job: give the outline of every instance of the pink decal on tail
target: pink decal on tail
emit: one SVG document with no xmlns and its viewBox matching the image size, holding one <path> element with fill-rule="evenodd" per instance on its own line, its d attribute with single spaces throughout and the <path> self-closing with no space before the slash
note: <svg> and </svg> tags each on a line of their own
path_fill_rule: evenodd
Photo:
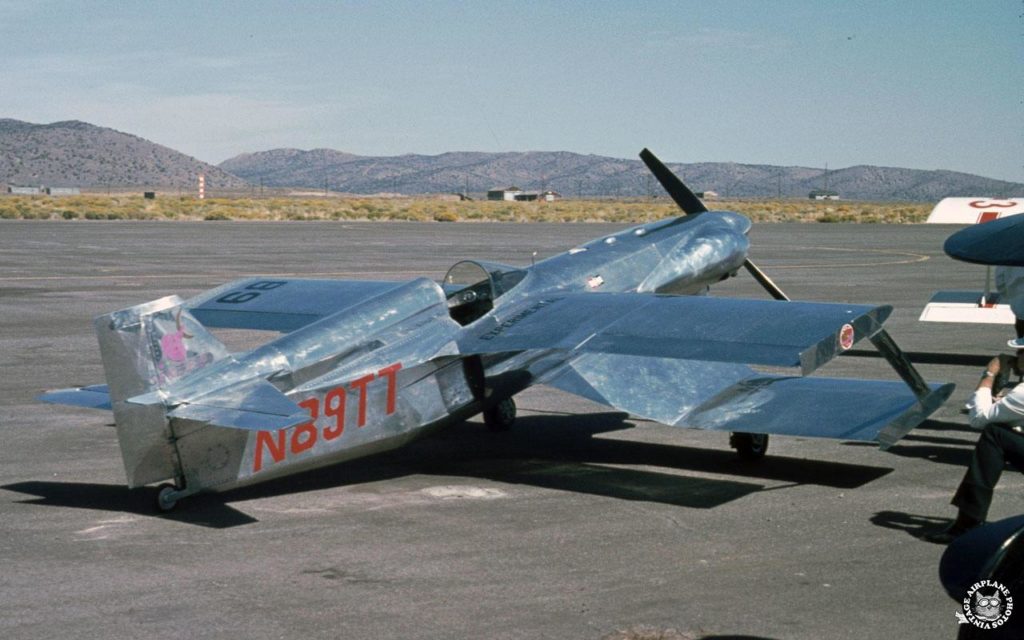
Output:
<svg viewBox="0 0 1024 640">
<path fill-rule="evenodd" d="M 176 324 L 177 330 L 175 333 L 167 334 L 161 337 L 160 342 L 163 354 L 169 359 L 176 362 L 185 362 L 187 355 L 187 351 L 183 341 L 186 338 L 192 338 L 193 336 L 185 332 L 181 322 L 181 310 L 179 309 L 176 318 Z"/>
</svg>

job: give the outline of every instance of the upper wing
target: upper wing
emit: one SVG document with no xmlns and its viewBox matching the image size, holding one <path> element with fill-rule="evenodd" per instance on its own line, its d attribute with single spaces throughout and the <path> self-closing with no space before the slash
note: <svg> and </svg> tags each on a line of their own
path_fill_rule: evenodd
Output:
<svg viewBox="0 0 1024 640">
<path fill-rule="evenodd" d="M 336 312 L 367 300 L 403 284 L 403 282 L 384 281 L 278 279 L 274 278 L 251 278 L 234 281 L 203 293 L 187 301 L 185 306 L 206 327 L 268 330 L 290 332 Z"/>
<path fill-rule="evenodd" d="M 708 361 L 799 367 L 806 375 L 860 339 L 877 333 L 892 307 L 857 305 L 624 293 L 620 294 L 574 293 L 526 299 L 495 311 L 459 340 L 461 353 L 492 353 L 543 349 L 624 354 Z"/>
</svg>

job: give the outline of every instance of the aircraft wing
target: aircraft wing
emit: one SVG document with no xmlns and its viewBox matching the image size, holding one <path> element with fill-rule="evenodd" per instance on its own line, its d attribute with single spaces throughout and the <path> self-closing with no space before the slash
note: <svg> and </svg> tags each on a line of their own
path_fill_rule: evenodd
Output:
<svg viewBox="0 0 1024 640">
<path fill-rule="evenodd" d="M 990 265 L 1024 266 L 1024 217 L 1013 215 L 1011 217 L 994 220 L 985 224 L 967 227 L 950 236 L 944 243 L 944 250 L 951 258 L 970 263 Z"/>
<path fill-rule="evenodd" d="M 1024 213 L 1024 197 L 1008 199 L 1004 199 L 981 197 L 950 197 L 942 199 L 936 205 L 925 222 L 929 223 L 958 224 L 972 224 L 989 222 L 1009 216 Z"/>
<path fill-rule="evenodd" d="M 861 339 L 876 334 L 892 309 L 888 306 L 858 305 L 626 293 L 569 293 L 526 299 L 494 311 L 458 341 L 461 354 L 480 354 L 545 349 L 555 349 L 573 352 L 599 352 L 695 360 L 797 367 L 806 375 Z"/>
<path fill-rule="evenodd" d="M 759 373 L 745 365 L 585 352 L 540 378 L 540 382 L 635 415 L 673 426 L 703 429 L 879 442 L 883 449 L 887 449 L 939 407 L 950 396 L 954 385 L 929 384 L 930 394 L 920 399 L 903 382 L 831 378 L 808 378 Z"/>
<path fill-rule="evenodd" d="M 936 410 L 949 397 L 954 385 L 925 384 L 912 389 L 909 375 L 902 381 L 888 381 L 802 377 L 865 337 L 879 339 L 891 308 L 858 305 L 639 294 L 578 293 L 528 299 L 511 306 L 458 342 L 463 354 L 545 350 L 565 351 L 565 359 L 538 358 L 530 371 L 537 381 L 664 424 L 693 428 L 873 441 L 887 448 Z M 800 368 L 793 376 L 756 371 L 747 364 Z M 899 360 L 902 355 L 892 343 L 890 355 Z"/>
<path fill-rule="evenodd" d="M 373 298 L 405 283 L 391 281 L 323 280 L 257 277 L 234 281 L 203 293 L 185 302 L 185 306 L 204 326 L 215 328 L 251 329 L 290 332 L 336 312 Z"/>
</svg>

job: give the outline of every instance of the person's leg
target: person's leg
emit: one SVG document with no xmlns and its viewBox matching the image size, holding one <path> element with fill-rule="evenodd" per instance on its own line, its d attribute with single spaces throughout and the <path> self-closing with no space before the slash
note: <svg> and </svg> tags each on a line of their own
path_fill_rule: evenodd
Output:
<svg viewBox="0 0 1024 640">
<path fill-rule="evenodd" d="M 961 514 L 974 521 L 983 522 L 987 516 L 993 492 L 1008 458 L 1017 466 L 1024 462 L 1024 435 L 1019 434 L 1002 425 L 988 425 L 982 432 L 965 475 L 951 502 L 959 508 Z"/>
<path fill-rule="evenodd" d="M 1003 425 L 988 425 L 983 431 L 975 447 L 970 464 L 951 502 L 959 508 L 957 518 L 949 527 L 923 536 L 930 542 L 947 543 L 985 521 L 992 499 L 993 492 L 1008 459 L 1020 469 L 1024 471 L 1024 435 L 1015 432 Z"/>
</svg>

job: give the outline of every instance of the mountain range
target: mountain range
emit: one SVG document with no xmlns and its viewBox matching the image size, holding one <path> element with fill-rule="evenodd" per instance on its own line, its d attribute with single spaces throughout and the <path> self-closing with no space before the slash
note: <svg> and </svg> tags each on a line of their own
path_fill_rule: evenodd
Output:
<svg viewBox="0 0 1024 640">
<path fill-rule="evenodd" d="M 411 194 L 468 192 L 472 194 L 513 186 L 533 191 L 552 190 L 567 196 L 637 196 L 660 195 L 660 187 L 639 160 L 562 152 L 451 152 L 438 155 L 362 156 L 329 149 L 276 149 L 238 155 L 215 166 L 133 135 L 79 121 L 36 124 L 0 118 L 0 183 L 19 185 L 78 186 L 84 188 L 110 187 L 195 188 L 197 174 L 204 173 L 209 191 L 251 191 L 258 185 L 270 188 L 324 190 L 362 194 L 390 193 Z M 1024 184 L 997 180 L 960 172 L 860 165 L 827 171 L 821 168 L 709 162 L 705 163 L 668 163 L 695 191 L 713 190 L 723 197 L 805 197 L 813 190 L 835 190 L 843 199 L 933 201 L 950 196 L 1018 197 L 1024 194 Z"/>
<path fill-rule="evenodd" d="M 117 188 L 136 187 L 195 189 L 198 174 L 204 174 L 210 188 L 233 189 L 248 189 L 250 185 L 246 181 L 215 166 L 133 135 L 79 121 L 65 121 L 48 124 L 34 124 L 12 119 L 0 119 L 0 183 L 21 186 L 37 186 L 94 188 L 111 187 Z"/>
</svg>

